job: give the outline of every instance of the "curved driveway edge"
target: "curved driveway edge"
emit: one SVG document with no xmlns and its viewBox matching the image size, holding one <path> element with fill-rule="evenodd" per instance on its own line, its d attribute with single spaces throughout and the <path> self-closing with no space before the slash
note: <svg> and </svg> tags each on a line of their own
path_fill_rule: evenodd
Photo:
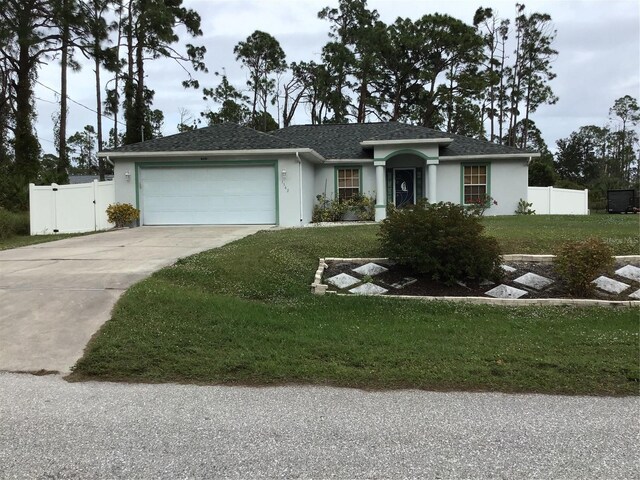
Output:
<svg viewBox="0 0 640 480">
<path fill-rule="evenodd" d="M 122 293 L 131 285 L 145 278 L 158 269 L 174 263 L 177 259 L 226 244 L 268 227 L 260 226 L 191 226 L 187 227 L 144 227 L 104 232 L 9 250 L 0 251 L 0 370 L 17 371 L 30 371 L 45 370 L 67 373 L 80 357 L 90 338 L 110 316 L 113 306 Z"/>
</svg>

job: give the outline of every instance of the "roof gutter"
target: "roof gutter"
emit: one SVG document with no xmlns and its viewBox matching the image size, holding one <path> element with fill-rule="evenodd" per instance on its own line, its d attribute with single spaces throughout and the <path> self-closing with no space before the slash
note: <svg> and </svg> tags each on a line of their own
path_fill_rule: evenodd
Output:
<svg viewBox="0 0 640 480">
<path fill-rule="evenodd" d="M 439 144 L 447 145 L 453 142 L 453 139 L 449 138 L 437 138 L 433 139 L 410 139 L 388 140 L 367 140 L 360 142 L 360 145 L 364 147 L 378 146 L 391 145 L 403 145 L 430 144 Z"/>
<path fill-rule="evenodd" d="M 308 148 L 302 149 L 287 148 L 285 149 L 264 149 L 242 150 L 219 150 L 173 151 L 134 151 L 123 151 L 99 152 L 97 157 L 106 158 L 141 158 L 145 157 L 168 158 L 195 157 L 214 157 L 269 155 L 275 155 L 290 154 L 295 155 L 302 154 L 319 163 L 323 163 L 325 159 L 313 149 Z"/>
<path fill-rule="evenodd" d="M 540 157 L 540 153 L 513 153 L 511 154 L 489 154 L 467 155 L 453 155 L 441 156 L 438 158 L 442 161 L 451 160 L 470 160 L 497 159 L 495 158 L 504 159 L 528 159 Z"/>
</svg>

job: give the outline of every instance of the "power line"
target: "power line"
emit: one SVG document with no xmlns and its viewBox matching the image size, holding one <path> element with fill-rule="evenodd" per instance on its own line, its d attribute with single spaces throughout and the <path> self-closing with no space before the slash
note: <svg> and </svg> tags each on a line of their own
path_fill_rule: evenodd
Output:
<svg viewBox="0 0 640 480">
<path fill-rule="evenodd" d="M 74 100 L 67 95 L 66 98 L 73 103 L 78 105 L 95 114 L 99 114 L 97 111 L 81 103 Z M 61 96 L 61 93 L 37 80 L 36 79 L 36 83 L 60 96 Z M 115 120 L 119 125 L 126 126 L 125 124 L 104 114 L 100 114 L 101 116 L 110 120 Z M 54 101 L 50 103 L 55 103 Z"/>
<path fill-rule="evenodd" d="M 44 99 L 40 97 L 35 96 L 34 98 L 37 100 L 52 104 L 57 104 L 57 102 L 52 101 Z"/>
</svg>

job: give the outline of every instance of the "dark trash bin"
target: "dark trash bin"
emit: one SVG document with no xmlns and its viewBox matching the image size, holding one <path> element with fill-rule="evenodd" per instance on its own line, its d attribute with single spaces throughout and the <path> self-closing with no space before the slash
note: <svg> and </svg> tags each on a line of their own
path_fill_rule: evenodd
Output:
<svg viewBox="0 0 640 480">
<path fill-rule="evenodd" d="M 633 189 L 621 189 L 617 190 L 607 190 L 607 209 L 608 213 L 639 213 L 638 202 L 639 198 Z"/>
</svg>

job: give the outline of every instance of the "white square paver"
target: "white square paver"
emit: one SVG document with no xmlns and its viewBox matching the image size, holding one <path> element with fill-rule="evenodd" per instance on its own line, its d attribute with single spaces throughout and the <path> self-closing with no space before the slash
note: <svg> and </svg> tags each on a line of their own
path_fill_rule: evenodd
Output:
<svg viewBox="0 0 640 480">
<path fill-rule="evenodd" d="M 637 290 L 629 295 L 629 297 L 633 299 L 640 300 L 640 289 Z"/>
<path fill-rule="evenodd" d="M 611 293 L 618 294 L 630 287 L 629 285 L 607 277 L 605 276 L 601 276 L 592 282 L 598 288 L 607 292 Z"/>
<path fill-rule="evenodd" d="M 354 269 L 353 271 L 362 275 L 366 275 L 373 276 L 387 271 L 388 269 L 384 267 L 371 262 Z"/>
<path fill-rule="evenodd" d="M 532 288 L 536 290 L 540 290 L 552 284 L 553 280 L 547 278 L 533 273 L 529 272 L 515 279 L 514 282 Z"/>
<path fill-rule="evenodd" d="M 347 288 L 361 281 L 352 276 L 345 273 L 341 273 L 327 279 L 327 283 L 335 286 L 341 289 Z"/>
<path fill-rule="evenodd" d="M 504 263 L 501 267 L 504 272 L 511 273 L 516 271 L 516 268 L 510 266 L 505 264 Z"/>
<path fill-rule="evenodd" d="M 366 283 L 350 290 L 351 293 L 361 295 L 378 295 L 386 293 L 388 290 L 372 283 Z"/>
<path fill-rule="evenodd" d="M 490 296 L 496 298 L 516 299 L 528 294 L 528 292 L 524 290 L 519 289 L 506 285 L 502 284 L 484 293 Z"/>
<path fill-rule="evenodd" d="M 632 265 L 627 265 L 615 271 L 616 274 L 622 277 L 633 281 L 640 282 L 640 268 Z"/>
</svg>

